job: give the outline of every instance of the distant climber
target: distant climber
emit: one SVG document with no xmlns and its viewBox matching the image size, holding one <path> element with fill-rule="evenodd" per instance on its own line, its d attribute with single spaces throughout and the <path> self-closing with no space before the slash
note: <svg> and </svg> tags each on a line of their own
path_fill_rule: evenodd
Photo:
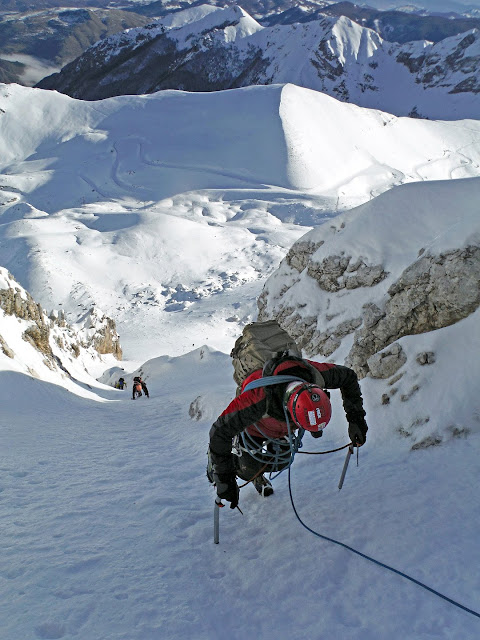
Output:
<svg viewBox="0 0 480 640">
<path fill-rule="evenodd" d="M 149 397 L 149 393 L 147 387 L 145 383 L 140 376 L 137 376 L 133 378 L 132 400 L 142 396 L 142 391 L 148 399 Z"/>
<path fill-rule="evenodd" d="M 120 390 L 126 389 L 126 385 L 127 386 L 124 378 L 122 377 L 120 377 L 118 381 L 114 385 L 116 389 L 122 389 Z"/>
</svg>

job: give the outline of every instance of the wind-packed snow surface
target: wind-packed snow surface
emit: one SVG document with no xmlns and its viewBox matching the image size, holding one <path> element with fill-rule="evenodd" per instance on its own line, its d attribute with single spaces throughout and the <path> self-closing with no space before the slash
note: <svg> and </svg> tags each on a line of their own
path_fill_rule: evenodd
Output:
<svg viewBox="0 0 480 640">
<path fill-rule="evenodd" d="M 290 505 L 286 473 L 274 480 L 275 495 L 262 499 L 250 485 L 241 490 L 240 512 L 224 508 L 220 514 L 220 544 L 213 544 L 213 492 L 204 476 L 209 425 L 234 393 L 229 357 L 206 347 L 177 358 L 162 357 L 143 366 L 151 397 L 130 401 L 130 391 L 97 391 L 110 402 L 94 402 L 69 394 L 65 389 L 13 373 L 2 375 L 1 490 L 0 512 L 3 547 L 0 575 L 2 639 L 33 638 L 171 639 L 194 638 L 204 640 L 252 637 L 268 640 L 296 638 L 397 639 L 476 639 L 479 619 L 420 587 L 306 531 L 298 522 Z M 337 488 L 345 453 L 317 456 L 297 455 L 290 478 L 295 506 L 308 527 L 390 565 L 473 609 L 479 608 L 478 559 L 478 436 L 451 441 L 448 446 L 411 453 L 370 410 L 368 444 L 360 450 L 359 467 L 352 460 L 341 492 Z M 340 405 L 335 397 L 335 417 L 321 441 L 305 438 L 305 451 L 326 451 L 347 443 L 347 433 Z M 470 359 L 450 364 L 450 376 L 471 365 L 478 380 L 478 359 L 472 350 Z M 200 421 L 190 420 L 188 404 L 199 395 L 204 412 Z M 455 349 L 456 341 L 444 346 L 445 358 Z M 468 340 L 468 327 L 456 339 Z"/>
<path fill-rule="evenodd" d="M 174 92 L 81 103 L 59 95 L 10 85 L 0 90 L 0 260 L 45 308 L 64 308 L 71 320 L 78 320 L 93 303 L 116 320 L 127 360 L 98 375 L 99 383 L 84 370 L 86 359 L 71 365 L 74 379 L 41 375 L 41 380 L 0 349 L 0 639 L 177 640 L 477 640 L 480 621 L 476 615 L 302 527 L 290 503 L 287 472 L 273 480 L 275 495 L 262 499 L 249 484 L 241 490 L 241 512 L 224 508 L 220 513 L 220 544 L 213 544 L 213 490 L 205 479 L 206 449 L 211 424 L 236 393 L 229 353 L 245 322 L 255 317 L 255 303 L 266 277 L 275 269 L 296 238 L 355 205 L 357 236 L 350 241 L 369 246 L 394 269 L 397 249 L 409 251 L 406 229 L 402 238 L 390 239 L 392 227 L 373 223 L 379 210 L 376 198 L 396 184 L 432 180 L 432 196 L 422 192 L 423 227 L 435 233 L 436 203 L 452 179 L 478 177 L 480 125 L 477 120 L 442 123 L 397 118 L 333 101 L 331 98 L 289 85 L 192 95 Z M 436 367 L 411 368 L 406 378 L 423 378 L 399 415 L 411 421 L 428 410 L 430 421 L 443 420 L 437 408 L 438 395 L 451 393 L 452 421 L 470 421 L 441 445 L 413 451 L 380 401 L 382 383 L 368 378 L 361 381 L 369 427 L 358 468 L 353 458 L 341 492 L 337 487 L 346 451 L 319 456 L 296 454 L 290 480 L 294 505 L 308 528 L 396 568 L 475 612 L 480 612 L 478 496 L 480 417 L 476 385 L 479 378 L 479 310 L 448 328 L 405 338 L 401 341 L 409 354 L 434 350 Z M 339 391 L 332 390 L 333 418 L 320 441 L 306 436 L 303 451 L 330 451 L 348 442 Z M 21 334 L 24 325 L 0 311 L 0 334 L 15 353 L 29 359 Z M 406 209 L 410 223 L 418 189 L 412 185 L 392 198 L 388 220 Z M 140 373 L 148 385 L 150 397 L 131 401 L 132 376 Z M 467 199 L 471 208 L 472 182 L 454 180 L 457 206 Z M 123 374 L 129 386 L 121 392 L 110 386 Z M 354 301 L 359 307 L 370 299 L 368 290 Z"/>
</svg>

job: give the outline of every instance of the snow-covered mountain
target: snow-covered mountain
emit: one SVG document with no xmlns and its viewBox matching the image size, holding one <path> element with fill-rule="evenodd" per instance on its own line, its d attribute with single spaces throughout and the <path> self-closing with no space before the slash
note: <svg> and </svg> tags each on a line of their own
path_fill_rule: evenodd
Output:
<svg viewBox="0 0 480 640">
<path fill-rule="evenodd" d="M 329 17 L 306 23 L 264 28 L 239 7 L 220 9 L 206 5 L 175 14 L 144 29 L 134 29 L 100 42 L 60 72 L 41 81 L 39 87 L 57 90 L 77 98 L 93 100 L 121 94 L 143 94 L 171 88 L 192 91 L 208 91 L 260 84 L 290 83 L 320 91 L 344 101 L 401 115 L 411 115 L 436 119 L 477 118 L 480 112 L 478 69 L 480 62 L 480 32 L 475 30 L 446 39 L 436 44 L 421 41 L 402 45 L 385 42 L 376 32 L 361 26 L 344 17 Z"/>
<path fill-rule="evenodd" d="M 438 122 L 401 118 L 343 103 L 320 93 L 290 85 L 261 86 L 211 93 L 162 92 L 143 96 L 124 96 L 97 102 L 77 101 L 61 94 L 5 84 L 0 92 L 1 194 L 0 260 L 45 308 L 63 308 L 72 323 L 96 305 L 116 321 L 126 358 L 140 360 L 152 356 L 152 343 L 157 354 L 175 355 L 205 343 L 205 325 L 209 326 L 208 343 L 226 352 L 243 324 L 256 315 L 256 300 L 265 278 L 276 268 L 293 243 L 313 227 L 402 183 L 475 177 L 480 173 L 480 126 L 478 121 Z M 150 338 L 138 346 L 137 332 Z M 249 304 L 237 305 L 239 293 Z"/>
<path fill-rule="evenodd" d="M 392 7 L 385 11 L 376 10 L 370 6 L 362 6 L 348 2 L 338 2 L 324 7 L 306 10 L 298 5 L 280 13 L 275 13 L 260 21 L 265 26 L 271 26 L 277 24 L 291 24 L 297 22 L 306 22 L 321 18 L 325 15 L 346 16 L 362 26 L 375 30 L 384 40 L 403 43 L 420 40 L 427 40 L 431 42 L 438 42 L 448 37 L 480 27 L 480 18 L 462 17 L 457 14 L 440 15 L 406 7 L 401 7 L 397 11 Z M 248 9 L 243 3 L 243 8 Z"/>
<path fill-rule="evenodd" d="M 405 2 L 402 0 L 371 0 L 362 4 L 374 7 L 381 10 L 389 10 L 393 9 L 405 11 L 410 11 L 436 14 L 443 13 L 448 15 L 450 13 L 467 16 L 475 14 L 478 18 L 480 6 L 478 0 L 415 0 L 412 2 Z"/>
</svg>

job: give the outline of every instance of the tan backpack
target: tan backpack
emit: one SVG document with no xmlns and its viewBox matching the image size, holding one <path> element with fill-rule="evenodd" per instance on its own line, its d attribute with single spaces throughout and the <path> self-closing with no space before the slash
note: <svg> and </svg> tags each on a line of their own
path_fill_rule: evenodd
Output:
<svg viewBox="0 0 480 640">
<path fill-rule="evenodd" d="M 252 372 L 257 369 L 262 368 L 266 361 L 273 357 L 279 352 L 288 351 L 289 355 L 301 357 L 301 351 L 288 333 L 281 328 L 275 320 L 263 322 L 255 322 L 245 326 L 241 335 L 236 341 L 230 354 L 234 370 L 233 378 L 239 387 L 244 379 Z"/>
</svg>

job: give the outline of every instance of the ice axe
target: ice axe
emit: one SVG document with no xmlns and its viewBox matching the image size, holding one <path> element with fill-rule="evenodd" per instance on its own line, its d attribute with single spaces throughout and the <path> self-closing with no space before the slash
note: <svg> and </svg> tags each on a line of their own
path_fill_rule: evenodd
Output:
<svg viewBox="0 0 480 640">
<path fill-rule="evenodd" d="M 217 496 L 215 500 L 214 507 L 214 543 L 217 544 L 219 543 L 219 513 L 221 508 L 225 506 L 220 498 Z M 236 508 L 243 516 L 243 512 L 237 504 Z"/>
<path fill-rule="evenodd" d="M 217 497 L 215 500 L 214 509 L 214 543 L 217 544 L 219 543 L 219 514 L 220 508 L 224 506 L 220 498 Z"/>
<path fill-rule="evenodd" d="M 354 447 L 353 442 L 348 448 L 342 472 L 338 486 L 338 489 L 341 490 L 346 474 L 350 460 L 351 456 L 353 455 Z M 357 451 L 358 453 L 358 448 Z"/>
</svg>

